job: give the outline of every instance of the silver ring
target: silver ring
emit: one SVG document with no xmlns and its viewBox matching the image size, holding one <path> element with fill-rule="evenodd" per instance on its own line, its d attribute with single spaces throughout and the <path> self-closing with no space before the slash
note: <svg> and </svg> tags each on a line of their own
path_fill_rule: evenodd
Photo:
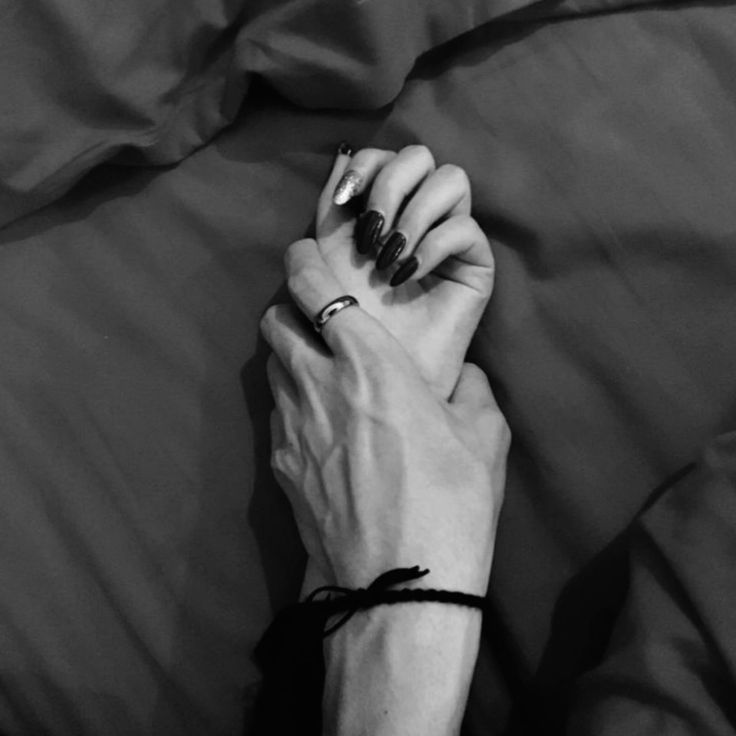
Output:
<svg viewBox="0 0 736 736">
<path fill-rule="evenodd" d="M 352 296 L 345 295 L 335 299 L 322 308 L 313 321 L 314 328 L 317 332 L 321 332 L 327 322 L 339 312 L 348 307 L 353 306 L 359 306 L 358 300 Z"/>
</svg>

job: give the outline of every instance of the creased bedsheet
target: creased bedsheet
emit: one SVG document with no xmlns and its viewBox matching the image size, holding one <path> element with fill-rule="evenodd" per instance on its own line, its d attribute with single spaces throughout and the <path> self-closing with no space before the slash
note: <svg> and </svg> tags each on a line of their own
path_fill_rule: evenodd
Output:
<svg viewBox="0 0 736 736">
<path fill-rule="evenodd" d="M 416 60 L 423 54 L 490 21 L 520 13 L 527 19 L 594 12 L 636 4 L 643 0 L 459 0 L 450 4 L 442 0 L 380 0 L 326 3 L 321 0 L 127 0 L 98 0 L 94 3 L 64 0 L 6 0 L 0 10 L 0 226 L 57 199 L 94 166 L 106 161 L 134 165 L 173 164 L 208 142 L 235 118 L 254 79 L 264 79 L 290 101 L 308 108 L 379 109 L 395 100 Z"/>
<path fill-rule="evenodd" d="M 0 732 L 11 734 L 236 734 L 245 725 L 258 680 L 250 652 L 275 611 L 297 595 L 303 555 L 286 502 L 270 473 L 265 349 L 256 332 L 261 311 L 283 296 L 281 254 L 309 228 L 317 193 L 338 141 L 395 148 L 417 141 L 429 144 L 438 159 L 464 165 L 474 185 L 475 215 L 494 241 L 498 274 L 496 291 L 471 356 L 488 372 L 512 427 L 514 442 L 490 596 L 496 615 L 489 616 L 465 724 L 466 734 L 494 734 L 522 722 L 530 701 L 554 733 L 567 699 L 567 684 L 600 656 L 626 584 L 618 537 L 640 510 L 716 435 L 733 428 L 736 294 L 735 94 L 736 10 L 728 3 L 697 3 L 490 24 L 423 56 L 394 103 L 377 110 L 307 110 L 255 82 L 235 124 L 205 147 L 170 169 L 99 166 L 63 199 L 0 230 L 0 478 L 0 647 Z"/>
</svg>

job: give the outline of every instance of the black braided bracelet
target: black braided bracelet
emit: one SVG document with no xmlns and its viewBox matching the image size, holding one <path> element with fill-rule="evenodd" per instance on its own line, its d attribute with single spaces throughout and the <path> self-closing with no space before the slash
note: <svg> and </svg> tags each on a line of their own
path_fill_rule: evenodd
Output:
<svg viewBox="0 0 736 736">
<path fill-rule="evenodd" d="M 378 576 L 367 588 L 350 589 L 338 586 L 319 587 L 303 601 L 283 609 L 275 618 L 256 647 L 255 657 L 265 677 L 255 714 L 254 736 L 270 736 L 277 733 L 319 736 L 323 733 L 321 710 L 325 673 L 323 640 L 342 626 L 357 612 L 377 605 L 410 602 L 438 602 L 483 609 L 486 601 L 482 597 L 461 592 L 431 589 L 390 589 L 396 585 L 421 578 L 430 572 L 416 567 L 390 570 Z M 329 618 L 341 614 L 340 620 L 328 627 Z"/>
<path fill-rule="evenodd" d="M 455 591 L 432 589 L 404 589 L 391 590 L 391 586 L 421 578 L 429 573 L 429 569 L 421 570 L 418 565 L 411 568 L 397 568 L 381 574 L 366 588 L 351 589 L 338 586 L 322 586 L 311 593 L 300 606 L 318 606 L 322 608 L 324 620 L 344 610 L 345 614 L 334 624 L 324 630 L 323 637 L 329 636 L 345 624 L 357 611 L 366 609 L 379 605 L 409 602 L 437 602 L 481 609 L 485 607 L 485 599 L 481 596 Z M 328 594 L 326 599 L 316 600 L 320 594 Z M 337 598 L 331 597 L 333 593 L 339 594 Z"/>
</svg>

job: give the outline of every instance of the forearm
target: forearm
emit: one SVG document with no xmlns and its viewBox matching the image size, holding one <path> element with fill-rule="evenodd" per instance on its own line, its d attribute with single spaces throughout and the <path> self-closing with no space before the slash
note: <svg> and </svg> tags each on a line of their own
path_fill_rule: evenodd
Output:
<svg viewBox="0 0 736 736">
<path fill-rule="evenodd" d="M 421 602 L 379 606 L 355 615 L 350 621 L 327 639 L 325 645 L 326 679 L 323 703 L 324 736 L 453 736 L 459 732 L 478 649 L 481 624 L 481 611 L 453 605 Z"/>
</svg>

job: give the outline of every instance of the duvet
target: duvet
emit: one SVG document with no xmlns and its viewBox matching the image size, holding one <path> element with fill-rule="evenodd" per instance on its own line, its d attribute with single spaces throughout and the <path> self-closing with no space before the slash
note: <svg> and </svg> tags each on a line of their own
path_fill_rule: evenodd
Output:
<svg viewBox="0 0 736 736">
<path fill-rule="evenodd" d="M 473 184 L 475 216 L 493 241 L 498 284 L 469 356 L 489 375 L 514 437 L 482 646 L 464 724 L 465 733 L 725 734 L 734 733 L 734 475 L 736 263 L 735 89 L 736 12 L 730 3 L 516 2 L 236 2 L 64 3 L 9 3 L 0 10 L 0 496 L 0 732 L 11 734 L 248 734 L 261 676 L 252 651 L 276 611 L 297 598 L 304 558 L 288 505 L 270 472 L 265 347 L 257 336 L 260 314 L 284 296 L 281 257 L 286 246 L 309 230 L 315 200 L 338 142 L 394 148 L 418 141 L 467 170 Z"/>
</svg>

